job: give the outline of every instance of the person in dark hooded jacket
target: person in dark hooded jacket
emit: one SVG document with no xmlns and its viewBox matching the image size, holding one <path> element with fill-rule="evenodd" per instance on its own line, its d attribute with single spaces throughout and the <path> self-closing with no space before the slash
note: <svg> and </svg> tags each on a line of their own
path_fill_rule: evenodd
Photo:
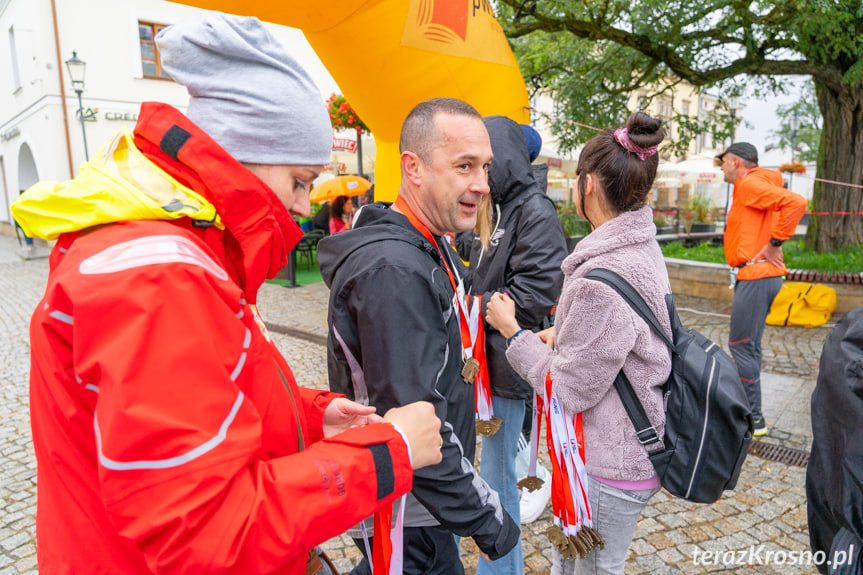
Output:
<svg viewBox="0 0 863 575">
<path fill-rule="evenodd" d="M 474 238 L 469 254 L 471 293 L 482 296 L 482 317 L 486 316 L 486 305 L 495 292 L 507 293 L 515 302 L 519 325 L 537 332 L 557 300 L 564 280 L 560 265 L 567 255 L 565 236 L 553 202 L 545 193 L 544 182 L 538 182 L 530 163 L 526 137 L 519 124 L 504 116 L 491 116 L 483 120 L 489 133 L 494 157 L 489 173 L 489 184 L 491 191 L 491 234 L 487 251 L 478 237 Z M 517 520 L 520 515 L 515 461 L 525 410 L 525 401 L 533 399 L 532 387 L 514 371 L 505 357 L 507 341 L 497 330 L 486 324 L 486 352 L 494 415 L 502 420 L 501 428 L 494 434 L 483 438 L 480 474 L 500 495 L 505 509 Z M 476 573 L 524 573 L 523 557 L 520 545 L 504 558 L 493 563 L 480 559 Z"/>
<path fill-rule="evenodd" d="M 355 401 L 376 406 L 379 412 L 421 399 L 431 401 L 442 424 L 442 462 L 415 473 L 404 516 L 404 574 L 460 574 L 464 572 L 454 534 L 472 537 L 481 551 L 494 561 L 508 553 L 519 542 L 519 526 L 504 509 L 498 496 L 474 469 L 475 441 L 474 387 L 463 382 L 461 372 L 464 362 L 460 324 L 461 309 L 454 296 L 463 290 L 458 274 L 458 257 L 443 239 L 445 233 L 473 229 L 480 199 L 489 192 L 487 174 L 492 152 L 481 116 L 469 104 L 449 98 L 439 98 L 420 103 L 405 120 L 400 141 L 402 179 L 395 204 L 372 203 L 363 207 L 352 229 L 320 241 L 317 251 L 323 278 L 330 288 L 328 358 L 330 390 L 339 390 Z M 349 532 L 365 555 L 361 530 Z M 366 557 L 353 573 L 369 573 Z M 366 532 L 373 523 L 366 519 Z"/>
<path fill-rule="evenodd" d="M 806 476 L 807 509 L 809 536 L 813 554 L 823 555 L 828 561 L 819 561 L 817 567 L 822 574 L 863 575 L 863 486 L 863 363 L 863 307 L 847 312 L 830 334 L 823 347 L 817 383 L 811 399 L 811 412 L 813 440 Z"/>
</svg>

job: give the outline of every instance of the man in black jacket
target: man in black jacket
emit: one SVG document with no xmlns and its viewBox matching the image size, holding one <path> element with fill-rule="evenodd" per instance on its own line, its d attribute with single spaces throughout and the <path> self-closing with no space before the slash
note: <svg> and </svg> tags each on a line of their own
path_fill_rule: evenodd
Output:
<svg viewBox="0 0 863 575">
<path fill-rule="evenodd" d="M 491 235 L 487 251 L 478 237 L 474 238 L 469 254 L 471 293 L 482 296 L 482 318 L 486 315 L 487 303 L 495 292 L 507 293 L 516 302 L 516 315 L 520 325 L 535 331 L 540 329 L 560 294 L 563 278 L 560 266 L 567 254 L 565 236 L 553 202 L 546 196 L 544 186 L 538 183 L 530 163 L 526 137 L 519 124 L 504 116 L 493 116 L 483 119 L 489 134 L 494 158 L 489 174 L 491 193 Z M 505 509 L 515 518 L 519 519 L 519 496 L 515 466 L 515 459 L 525 411 L 525 401 L 533 398 L 533 389 L 511 367 L 505 356 L 507 341 L 497 330 L 486 324 L 486 352 L 494 415 L 502 419 L 500 430 L 482 440 L 481 477 L 499 493 Z M 507 574 L 525 572 L 520 544 L 507 556 L 493 563 L 480 559 L 477 575 L 493 573 Z"/>
<path fill-rule="evenodd" d="M 433 404 L 442 424 L 442 463 L 417 472 L 407 502 L 404 525 L 404 573 L 463 573 L 458 547 L 451 533 L 474 538 L 480 550 L 493 560 L 505 555 L 519 541 L 519 527 L 503 509 L 498 496 L 474 470 L 475 432 L 474 389 L 460 377 L 464 362 L 457 291 L 464 291 L 453 260 L 458 259 L 440 236 L 473 228 L 480 199 L 489 192 L 487 174 L 492 154 L 487 132 L 477 111 L 459 99 L 439 98 L 420 103 L 405 119 L 400 140 L 402 180 L 395 205 L 371 204 L 363 208 L 352 230 L 321 240 L 318 251 L 322 274 L 330 290 L 328 361 L 330 387 L 359 402 L 377 406 L 379 412 L 423 398 Z M 368 572 L 365 559 L 355 572 Z M 363 541 L 356 542 L 365 553 Z"/>
<path fill-rule="evenodd" d="M 811 412 L 813 439 L 806 477 L 806 485 L 809 537 L 819 571 L 824 574 L 863 575 L 863 459 L 863 328 L 863 307 L 847 313 L 830 333 L 823 347 L 817 383 L 811 399 Z"/>
</svg>

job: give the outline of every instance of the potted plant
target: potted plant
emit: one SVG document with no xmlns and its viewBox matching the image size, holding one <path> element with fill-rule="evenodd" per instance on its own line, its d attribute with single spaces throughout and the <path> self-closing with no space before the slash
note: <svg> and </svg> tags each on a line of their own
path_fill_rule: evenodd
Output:
<svg viewBox="0 0 863 575">
<path fill-rule="evenodd" d="M 674 229 L 666 219 L 662 213 L 663 212 L 654 212 L 653 222 L 656 227 L 657 231 L 657 235 L 665 235 L 674 233 Z"/>
<path fill-rule="evenodd" d="M 710 221 L 711 204 L 710 199 L 706 194 L 696 193 L 688 198 L 681 209 L 681 219 L 686 233 L 714 232 L 716 228 L 714 223 Z"/>
<path fill-rule="evenodd" d="M 570 202 L 564 202 L 558 206 L 558 216 L 561 222 L 567 241 L 567 249 L 571 252 L 579 241 L 591 231 L 589 223 L 577 215 L 576 209 L 574 204 Z"/>
<path fill-rule="evenodd" d="M 795 173 L 802 174 L 806 172 L 806 165 L 799 161 L 794 161 L 792 162 L 786 163 L 779 166 L 778 170 L 782 173 Z"/>
</svg>

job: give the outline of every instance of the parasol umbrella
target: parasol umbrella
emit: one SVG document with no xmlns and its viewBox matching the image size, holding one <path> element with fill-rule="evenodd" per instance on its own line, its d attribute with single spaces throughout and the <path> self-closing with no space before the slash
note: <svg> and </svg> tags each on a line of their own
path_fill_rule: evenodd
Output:
<svg viewBox="0 0 863 575">
<path fill-rule="evenodd" d="M 347 196 L 349 197 L 363 195 L 371 186 L 371 182 L 363 177 L 352 175 L 345 175 L 332 178 L 314 187 L 310 194 L 310 202 L 317 203 L 334 199 L 340 196 Z"/>
</svg>

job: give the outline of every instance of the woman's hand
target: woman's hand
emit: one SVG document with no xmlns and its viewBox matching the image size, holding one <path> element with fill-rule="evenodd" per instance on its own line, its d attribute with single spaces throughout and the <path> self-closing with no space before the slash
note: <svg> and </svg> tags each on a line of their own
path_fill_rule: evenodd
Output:
<svg viewBox="0 0 863 575">
<path fill-rule="evenodd" d="M 384 415 L 384 421 L 397 425 L 407 440 L 411 453 L 411 462 L 414 470 L 439 463 L 442 459 L 441 449 L 443 444 L 443 440 L 440 432 L 441 426 L 441 421 L 436 415 L 432 404 L 424 401 L 418 401 L 405 406 L 391 409 Z"/>
<path fill-rule="evenodd" d="M 362 426 L 383 421 L 383 418 L 375 414 L 376 408 L 372 406 L 365 406 L 343 397 L 339 397 L 330 402 L 324 412 L 323 429 L 324 437 L 329 437 L 345 431 L 350 428 Z"/>
<path fill-rule="evenodd" d="M 545 343 L 552 349 L 554 349 L 554 345 L 555 337 L 554 326 L 551 327 L 536 333 L 540 339 Z"/>
<path fill-rule="evenodd" d="M 521 329 L 515 318 L 515 303 L 508 295 L 497 292 L 493 294 L 487 305 L 486 320 L 489 324 L 500 332 L 503 336 L 507 338 L 511 337 Z"/>
</svg>

